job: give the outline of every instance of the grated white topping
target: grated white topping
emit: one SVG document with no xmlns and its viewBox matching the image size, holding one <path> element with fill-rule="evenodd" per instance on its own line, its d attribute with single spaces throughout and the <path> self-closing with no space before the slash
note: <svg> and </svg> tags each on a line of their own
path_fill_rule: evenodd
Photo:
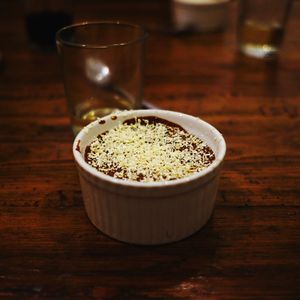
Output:
<svg viewBox="0 0 300 300">
<path fill-rule="evenodd" d="M 165 124 L 163 119 L 155 118 L 155 122 L 145 118 L 138 118 L 128 124 L 124 123 L 100 135 L 91 142 L 90 146 L 86 150 L 85 158 L 88 163 L 99 171 L 116 178 L 127 180 L 147 182 L 173 180 L 185 177 L 191 174 L 202 170 L 210 165 L 215 158 L 214 154 L 210 147 L 197 137 L 187 132 L 176 124 L 169 123 Z"/>
</svg>

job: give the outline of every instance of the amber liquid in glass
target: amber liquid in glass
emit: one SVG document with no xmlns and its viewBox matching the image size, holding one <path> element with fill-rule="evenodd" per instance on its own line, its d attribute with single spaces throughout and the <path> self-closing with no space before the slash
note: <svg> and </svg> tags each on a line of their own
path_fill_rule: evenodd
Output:
<svg viewBox="0 0 300 300">
<path fill-rule="evenodd" d="M 242 24 L 239 30 L 240 48 L 241 51 L 252 56 L 261 57 L 271 57 L 275 55 L 278 51 L 282 40 L 283 34 L 283 27 L 276 23 L 265 24 L 254 21 L 247 21 L 243 24 Z"/>
<path fill-rule="evenodd" d="M 133 107 L 133 102 L 129 99 L 121 98 L 116 99 L 118 100 L 106 102 L 106 106 L 103 101 L 99 101 L 99 99 L 91 98 L 85 101 L 80 103 L 75 107 L 75 111 L 71 120 L 73 133 L 76 134 L 85 126 L 99 118 L 118 111 L 125 110 L 129 110 L 137 107 Z"/>
</svg>

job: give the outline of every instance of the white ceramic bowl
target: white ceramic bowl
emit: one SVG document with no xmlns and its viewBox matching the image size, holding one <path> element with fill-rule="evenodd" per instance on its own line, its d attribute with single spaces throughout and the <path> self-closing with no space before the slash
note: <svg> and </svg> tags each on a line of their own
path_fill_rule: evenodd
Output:
<svg viewBox="0 0 300 300">
<path fill-rule="evenodd" d="M 74 141 L 73 152 L 78 169 L 85 207 L 88 217 L 95 226 L 106 234 L 118 240 L 130 243 L 147 245 L 162 244 L 180 240 L 196 232 L 207 222 L 213 210 L 217 191 L 219 174 L 226 150 L 226 144 L 221 134 L 212 126 L 198 118 L 177 112 L 152 109 L 154 110 L 139 110 L 125 111 L 117 114 L 117 119 L 113 120 L 112 115 L 102 118 L 102 125 L 96 120 L 80 131 Z M 184 178 L 171 181 L 157 182 L 139 182 L 120 180 L 104 174 L 98 171 L 85 162 L 84 155 L 86 147 L 97 135 L 114 127 L 126 120 L 138 116 L 155 116 L 177 124 L 206 142 L 214 151 L 216 159 L 208 168 Z"/>
<path fill-rule="evenodd" d="M 173 0 L 172 8 L 174 24 L 177 30 L 193 29 L 197 31 L 203 32 L 207 32 L 214 31 L 220 29 L 224 26 L 226 19 L 229 0 Z"/>
</svg>

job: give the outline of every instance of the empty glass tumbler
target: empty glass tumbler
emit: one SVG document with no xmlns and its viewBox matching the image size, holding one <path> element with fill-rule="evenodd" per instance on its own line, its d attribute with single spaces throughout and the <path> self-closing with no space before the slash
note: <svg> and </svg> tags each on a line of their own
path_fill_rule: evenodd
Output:
<svg viewBox="0 0 300 300">
<path fill-rule="evenodd" d="M 126 23 L 114 22 L 96 22 L 94 23 L 84 23 L 66 27 L 57 32 L 56 41 L 59 54 L 61 58 L 63 70 L 65 91 L 68 107 L 70 114 L 74 135 L 83 127 L 98 118 L 118 110 L 141 108 L 143 93 L 144 46 L 147 34 L 140 26 Z"/>
</svg>

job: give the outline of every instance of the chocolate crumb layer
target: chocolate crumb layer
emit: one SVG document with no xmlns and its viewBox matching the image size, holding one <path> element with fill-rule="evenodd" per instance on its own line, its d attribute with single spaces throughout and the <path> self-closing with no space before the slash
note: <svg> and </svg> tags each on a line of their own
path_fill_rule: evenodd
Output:
<svg viewBox="0 0 300 300">
<path fill-rule="evenodd" d="M 99 171 L 105 174 L 119 179 L 143 182 L 148 182 L 167 181 L 182 178 L 205 169 L 216 159 L 213 150 L 205 143 L 197 137 L 189 133 L 179 125 L 163 119 L 151 116 L 147 117 L 143 117 L 128 119 L 118 126 L 97 136 L 85 150 L 85 158 L 86 162 Z"/>
</svg>

